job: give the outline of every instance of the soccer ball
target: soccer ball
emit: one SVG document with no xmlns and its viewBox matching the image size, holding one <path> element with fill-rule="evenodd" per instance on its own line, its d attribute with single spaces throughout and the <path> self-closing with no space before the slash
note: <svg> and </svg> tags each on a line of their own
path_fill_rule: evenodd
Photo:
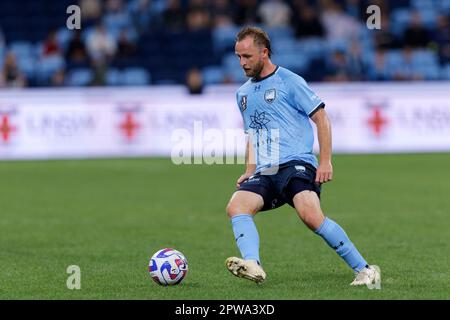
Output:
<svg viewBox="0 0 450 320">
<path fill-rule="evenodd" d="M 176 285 L 180 283 L 185 277 L 187 273 L 188 269 L 188 264 L 187 260 L 184 255 L 180 252 L 174 249 L 170 248 L 166 248 L 158 251 L 154 254 L 150 260 L 149 265 L 149 271 L 150 275 L 155 282 L 159 284 L 164 286 L 171 285 Z"/>
</svg>

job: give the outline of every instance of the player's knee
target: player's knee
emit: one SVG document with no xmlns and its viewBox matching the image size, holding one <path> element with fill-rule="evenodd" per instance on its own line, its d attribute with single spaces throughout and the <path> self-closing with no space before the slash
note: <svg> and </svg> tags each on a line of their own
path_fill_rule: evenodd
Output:
<svg viewBox="0 0 450 320">
<path fill-rule="evenodd" d="M 226 212 L 228 217 L 231 218 L 236 215 L 241 214 L 250 214 L 254 215 L 256 212 L 256 210 L 249 208 L 238 202 L 234 201 L 230 201 L 227 206 L 226 208 Z"/>
<path fill-rule="evenodd" d="M 236 215 L 239 214 L 240 208 L 240 206 L 233 201 L 231 201 L 227 204 L 226 211 L 228 217 L 231 218 Z"/>
<path fill-rule="evenodd" d="M 306 192 L 296 196 L 294 199 L 299 216 L 301 219 L 310 229 L 315 230 L 319 227 L 322 222 L 324 218 L 323 214 L 320 207 L 320 203 L 317 198 L 317 197 L 312 194 Z"/>
<path fill-rule="evenodd" d="M 322 213 L 320 212 L 322 211 L 312 210 L 306 210 L 300 214 L 300 216 L 305 225 L 309 228 L 314 231 L 318 229 L 323 221 L 324 218 Z"/>
</svg>

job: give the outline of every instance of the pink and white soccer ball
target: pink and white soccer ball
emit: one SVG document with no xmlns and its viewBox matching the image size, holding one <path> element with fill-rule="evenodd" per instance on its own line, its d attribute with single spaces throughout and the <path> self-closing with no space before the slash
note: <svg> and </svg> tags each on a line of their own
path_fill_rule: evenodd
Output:
<svg viewBox="0 0 450 320">
<path fill-rule="evenodd" d="M 158 251 L 154 254 L 150 260 L 149 265 L 149 271 L 150 275 L 155 282 L 159 284 L 164 286 L 171 285 L 176 285 L 180 283 L 185 277 L 187 273 L 188 269 L 188 263 L 186 257 L 180 252 L 174 249 L 170 248 L 165 248 Z"/>
</svg>

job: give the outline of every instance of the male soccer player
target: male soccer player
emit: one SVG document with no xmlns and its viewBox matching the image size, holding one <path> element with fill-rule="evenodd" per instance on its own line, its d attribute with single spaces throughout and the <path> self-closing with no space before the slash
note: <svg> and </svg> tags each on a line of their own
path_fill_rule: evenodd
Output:
<svg viewBox="0 0 450 320">
<path fill-rule="evenodd" d="M 238 89 L 236 97 L 244 122 L 245 130 L 248 134 L 246 158 L 246 171 L 237 181 L 237 191 L 232 195 L 226 210 L 231 222 L 236 242 L 243 258 L 231 257 L 226 260 L 226 266 L 233 275 L 261 283 L 267 278 L 261 266 L 259 254 L 259 236 L 253 218 L 257 212 L 275 208 L 287 203 L 294 207 L 300 218 L 310 229 L 323 238 L 328 245 L 355 271 L 356 277 L 351 285 L 375 284 L 381 276 L 373 266 L 369 266 L 341 227 L 322 213 L 319 200 L 322 184 L 332 180 L 331 145 L 331 126 L 322 101 L 308 86 L 303 78 L 292 72 L 271 62 L 271 52 L 270 39 L 264 31 L 258 28 L 246 27 L 240 31 L 236 38 L 235 51 L 241 66 L 249 80 Z M 312 151 L 314 135 L 309 120 L 310 117 L 317 127 L 320 154 L 319 163 Z"/>
</svg>

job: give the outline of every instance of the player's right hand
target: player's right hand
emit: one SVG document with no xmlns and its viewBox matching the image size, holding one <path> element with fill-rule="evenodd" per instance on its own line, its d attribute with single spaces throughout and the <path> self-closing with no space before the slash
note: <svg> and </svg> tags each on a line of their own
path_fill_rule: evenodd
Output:
<svg viewBox="0 0 450 320">
<path fill-rule="evenodd" d="M 238 178 L 236 185 L 237 188 L 239 188 L 242 183 L 249 179 L 252 175 L 253 174 L 246 173 L 242 175 Z"/>
</svg>

